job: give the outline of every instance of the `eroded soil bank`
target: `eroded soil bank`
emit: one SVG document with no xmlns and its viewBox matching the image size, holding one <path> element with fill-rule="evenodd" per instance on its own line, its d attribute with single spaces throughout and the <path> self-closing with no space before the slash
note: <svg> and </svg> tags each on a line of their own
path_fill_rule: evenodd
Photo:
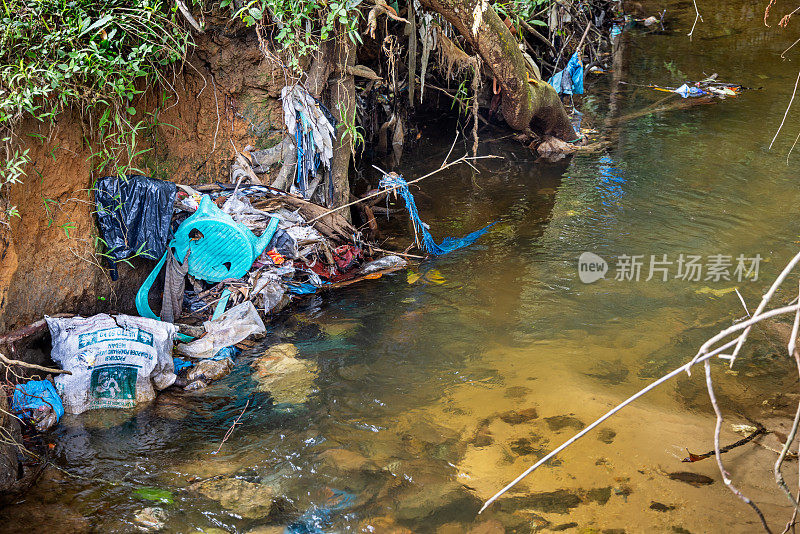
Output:
<svg viewBox="0 0 800 534">
<path fill-rule="evenodd" d="M 148 269 L 123 267 L 119 282 L 111 282 L 97 266 L 102 265 L 89 189 L 99 177 L 91 168 L 91 150 L 84 144 L 84 123 L 74 114 L 59 120 L 52 129 L 31 121 L 23 126 L 21 138 L 26 139 L 32 162 L 25 182 L 10 189 L 9 204 L 17 206 L 20 216 L 9 219 L 10 228 L 0 224 L 0 331 L 7 331 L 52 313 L 67 311 L 85 314 L 107 311 L 132 312 L 134 294 Z M 214 34 L 214 38 L 199 35 L 196 50 L 182 74 L 175 77 L 174 92 L 144 94 L 141 109 L 155 109 L 156 103 L 166 101 L 158 115 L 158 124 L 141 143 L 141 149 L 152 148 L 144 157 L 142 171 L 151 176 L 180 183 L 205 183 L 228 178 L 235 145 L 240 150 L 249 145 L 258 148 L 272 146 L 283 137 L 283 116 L 279 99 L 284 77 L 259 51 L 254 35 L 239 37 Z M 44 136 L 44 141 L 28 134 Z M 151 263 L 137 262 L 137 267 Z"/>
</svg>

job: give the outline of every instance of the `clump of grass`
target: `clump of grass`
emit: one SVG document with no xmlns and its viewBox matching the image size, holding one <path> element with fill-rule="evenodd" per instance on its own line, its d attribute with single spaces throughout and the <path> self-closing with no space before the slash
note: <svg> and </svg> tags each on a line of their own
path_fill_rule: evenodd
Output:
<svg viewBox="0 0 800 534">
<path fill-rule="evenodd" d="M 17 128 L 22 119 L 28 117 L 50 124 L 66 110 L 78 110 L 88 126 L 87 140 L 94 150 L 93 161 L 95 168 L 102 169 L 112 165 L 118 173 L 125 174 L 138 154 L 135 150 L 137 137 L 146 127 L 145 118 L 138 119 L 135 100 L 148 86 L 164 76 L 165 67 L 183 60 L 191 44 L 191 34 L 181 25 L 173 5 L 159 0 L 3 0 L 0 15 L 0 146 L 5 152 L 5 163 L 0 166 L 0 190 L 23 179 L 30 151 L 21 149 Z"/>
</svg>

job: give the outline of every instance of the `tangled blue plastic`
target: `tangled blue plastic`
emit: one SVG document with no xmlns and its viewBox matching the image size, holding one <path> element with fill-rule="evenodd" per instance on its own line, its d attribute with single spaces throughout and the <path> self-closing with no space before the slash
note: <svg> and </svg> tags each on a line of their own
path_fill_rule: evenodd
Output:
<svg viewBox="0 0 800 534">
<path fill-rule="evenodd" d="M 423 247 L 429 253 L 435 255 L 442 255 L 472 244 L 492 227 L 494 223 L 461 238 L 445 237 L 440 245 L 436 243 L 429 231 L 429 226 L 420 220 L 414 198 L 409 189 L 407 183 L 402 176 L 396 173 L 388 173 L 380 181 L 378 186 L 382 189 L 395 189 L 404 200 L 410 217 L 414 225 L 415 232 L 422 234 Z"/>
</svg>

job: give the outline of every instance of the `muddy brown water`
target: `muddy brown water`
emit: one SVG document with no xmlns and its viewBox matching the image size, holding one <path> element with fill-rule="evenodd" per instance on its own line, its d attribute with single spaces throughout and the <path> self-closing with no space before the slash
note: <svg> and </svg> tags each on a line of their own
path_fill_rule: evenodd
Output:
<svg viewBox="0 0 800 534">
<path fill-rule="evenodd" d="M 673 85 L 711 73 L 759 89 L 707 106 L 646 116 L 622 123 L 611 149 L 558 164 L 537 164 L 528 150 L 486 131 L 481 151 L 504 158 L 479 163 L 480 175 L 462 167 L 425 181 L 416 195 L 421 214 L 437 238 L 462 235 L 494 220 L 497 225 L 474 246 L 399 273 L 311 298 L 275 324 L 261 348 L 241 356 L 233 374 L 202 392 L 184 395 L 167 393 L 137 412 L 98 412 L 70 418 L 43 439 L 53 445 L 53 462 L 74 476 L 50 469 L 37 488 L 0 510 L 0 530 L 22 532 L 137 531 L 142 508 L 159 508 L 164 532 L 279 532 L 292 523 L 296 532 L 464 532 L 481 525 L 479 532 L 567 531 L 572 532 L 755 532 L 756 515 L 725 489 L 712 460 L 683 465 L 686 448 L 699 455 L 712 447 L 713 420 L 701 373 L 680 377 L 619 414 L 535 473 L 479 517 L 480 502 L 611 406 L 691 356 L 703 340 L 743 315 L 735 286 L 751 308 L 800 241 L 798 155 L 785 159 L 799 127 L 795 111 L 772 150 L 767 149 L 792 91 L 797 65 L 779 58 L 791 36 L 763 26 L 761 6 L 731 1 L 706 12 L 692 42 L 685 37 L 694 17 L 691 2 L 669 2 L 670 33 L 624 35 L 625 85 L 615 91 L 612 75 L 590 76 L 581 108 L 597 116 L 623 115 L 654 103 L 666 95 L 634 84 Z M 761 329 L 732 370 L 715 363 L 718 392 L 730 422 L 743 423 L 745 415 L 780 430 L 798 397 L 791 367 L 779 344 Z M 255 386 L 247 365 L 267 344 L 293 342 L 319 372 L 305 404 L 281 404 Z M 779 532 L 791 509 L 770 478 L 774 441 L 760 439 L 725 455 L 733 479 L 762 509 Z M 680 280 L 673 263 L 669 280 L 647 279 L 650 255 L 677 262 L 679 255 L 762 255 L 758 280 Z M 452 136 L 431 126 L 422 135 L 431 140 L 406 155 L 400 169 L 408 179 L 439 166 Z M 584 285 L 578 278 L 577 257 L 588 250 L 609 261 L 607 279 Z M 614 281 L 615 268 L 624 254 L 645 256 L 640 281 Z M 209 478 L 239 481 L 223 495 L 188 487 Z M 224 435 L 249 401 L 240 425 L 216 454 Z M 723 444 L 742 438 L 725 423 Z M 796 461 L 786 467 L 789 484 L 796 484 Z M 333 500 L 344 505 L 325 512 Z"/>
</svg>

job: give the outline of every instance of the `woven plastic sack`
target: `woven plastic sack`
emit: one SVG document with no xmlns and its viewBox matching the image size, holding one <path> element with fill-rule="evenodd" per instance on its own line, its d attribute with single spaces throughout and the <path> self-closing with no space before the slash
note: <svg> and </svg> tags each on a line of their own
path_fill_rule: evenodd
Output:
<svg viewBox="0 0 800 534">
<path fill-rule="evenodd" d="M 87 318 L 46 318 L 52 338 L 52 357 L 63 369 L 71 371 L 73 375 L 60 375 L 55 379 L 56 389 L 63 402 L 65 411 L 72 414 L 79 414 L 87 410 L 103 408 L 128 408 L 153 399 L 157 391 L 173 385 L 176 378 L 172 356 L 173 337 L 178 329 L 172 324 L 146 318 L 121 315 L 112 317 L 106 314 L 100 314 Z"/>
</svg>

